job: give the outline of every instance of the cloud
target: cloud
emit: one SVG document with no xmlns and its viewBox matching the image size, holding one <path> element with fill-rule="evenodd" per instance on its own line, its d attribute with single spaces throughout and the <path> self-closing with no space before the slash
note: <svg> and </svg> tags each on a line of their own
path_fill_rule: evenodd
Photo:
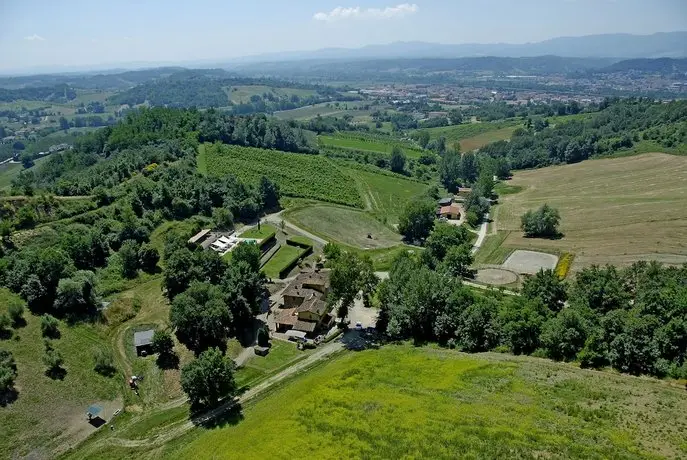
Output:
<svg viewBox="0 0 687 460">
<path fill-rule="evenodd" d="M 382 8 L 368 8 L 364 9 L 358 6 L 354 7 L 337 7 L 328 12 L 319 12 L 314 15 L 313 19 L 318 21 L 331 22 L 350 19 L 384 19 L 397 18 L 416 13 L 419 9 L 417 4 L 404 3 L 399 5 Z"/>
<path fill-rule="evenodd" d="M 46 39 L 36 34 L 34 34 L 29 36 L 24 37 L 25 40 L 32 41 L 43 41 Z"/>
</svg>

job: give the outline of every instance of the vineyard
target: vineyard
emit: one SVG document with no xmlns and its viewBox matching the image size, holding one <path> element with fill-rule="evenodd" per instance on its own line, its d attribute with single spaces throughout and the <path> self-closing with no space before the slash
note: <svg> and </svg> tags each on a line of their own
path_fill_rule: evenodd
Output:
<svg viewBox="0 0 687 460">
<path fill-rule="evenodd" d="M 395 146 L 400 147 L 409 158 L 418 158 L 422 155 L 422 150 L 414 146 L 383 136 L 362 134 L 339 133 L 333 136 L 319 136 L 319 143 L 321 147 L 335 147 L 366 152 L 384 153 L 390 155 Z"/>
<path fill-rule="evenodd" d="M 261 176 L 266 176 L 278 185 L 282 194 L 288 196 L 306 198 L 363 208 L 363 202 L 359 194 L 355 183 L 328 159 L 317 155 L 296 154 L 270 150 L 217 144 L 213 145 L 205 144 L 205 161 L 209 174 L 217 176 L 228 174 L 232 174 L 244 180 L 257 184 Z"/>
</svg>

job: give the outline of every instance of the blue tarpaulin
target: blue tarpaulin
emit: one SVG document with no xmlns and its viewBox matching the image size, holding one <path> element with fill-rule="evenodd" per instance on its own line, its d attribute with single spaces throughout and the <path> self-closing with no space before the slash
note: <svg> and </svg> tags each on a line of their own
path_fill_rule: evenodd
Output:
<svg viewBox="0 0 687 460">
<path fill-rule="evenodd" d="M 99 415 L 103 409 L 102 406 L 96 405 L 92 405 L 88 407 L 87 412 L 90 416 L 95 417 Z"/>
</svg>

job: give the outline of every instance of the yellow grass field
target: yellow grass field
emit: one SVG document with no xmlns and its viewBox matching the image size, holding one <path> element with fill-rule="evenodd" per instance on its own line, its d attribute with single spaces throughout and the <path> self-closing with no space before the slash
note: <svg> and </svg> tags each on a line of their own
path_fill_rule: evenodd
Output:
<svg viewBox="0 0 687 460">
<path fill-rule="evenodd" d="M 687 157 L 656 153 L 630 157 L 587 161 L 573 165 L 558 166 L 528 171 L 516 172 L 509 184 L 525 187 L 522 192 L 502 197 L 502 204 L 497 207 L 495 217 L 497 229 L 512 231 L 502 245 L 506 247 L 534 248 L 558 252 L 566 251 L 575 253 L 573 271 L 594 264 L 628 265 L 637 260 L 657 260 L 665 263 L 678 264 L 687 262 Z M 521 215 L 527 210 L 537 208 L 545 203 L 558 208 L 561 214 L 561 228 L 564 236 L 561 240 L 530 239 L 524 238 L 519 228 Z"/>
</svg>

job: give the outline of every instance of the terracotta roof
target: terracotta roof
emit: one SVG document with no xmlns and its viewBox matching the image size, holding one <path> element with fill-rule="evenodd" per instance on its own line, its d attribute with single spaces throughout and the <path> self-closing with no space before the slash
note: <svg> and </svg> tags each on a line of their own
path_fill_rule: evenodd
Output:
<svg viewBox="0 0 687 460">
<path fill-rule="evenodd" d="M 440 208 L 439 213 L 440 214 L 460 214 L 461 210 L 461 207 L 454 203 L 448 206 L 444 206 Z"/>
<path fill-rule="evenodd" d="M 294 324 L 293 329 L 305 332 L 312 332 L 316 329 L 317 323 L 311 321 L 307 321 L 299 320 Z"/>
<path fill-rule="evenodd" d="M 296 315 L 296 308 L 290 309 L 282 309 L 278 310 L 275 314 L 275 323 L 280 324 L 290 325 L 294 325 L 298 321 L 298 317 Z"/>
<path fill-rule="evenodd" d="M 284 291 L 282 295 L 285 296 L 300 297 L 304 299 L 309 298 L 314 295 L 320 295 L 320 293 L 314 289 L 304 288 L 300 286 L 290 286 Z"/>
<path fill-rule="evenodd" d="M 326 303 L 317 296 L 313 296 L 315 297 L 308 298 L 299 306 L 296 309 L 297 312 L 311 312 L 320 316 L 322 316 L 326 311 Z"/>
</svg>

